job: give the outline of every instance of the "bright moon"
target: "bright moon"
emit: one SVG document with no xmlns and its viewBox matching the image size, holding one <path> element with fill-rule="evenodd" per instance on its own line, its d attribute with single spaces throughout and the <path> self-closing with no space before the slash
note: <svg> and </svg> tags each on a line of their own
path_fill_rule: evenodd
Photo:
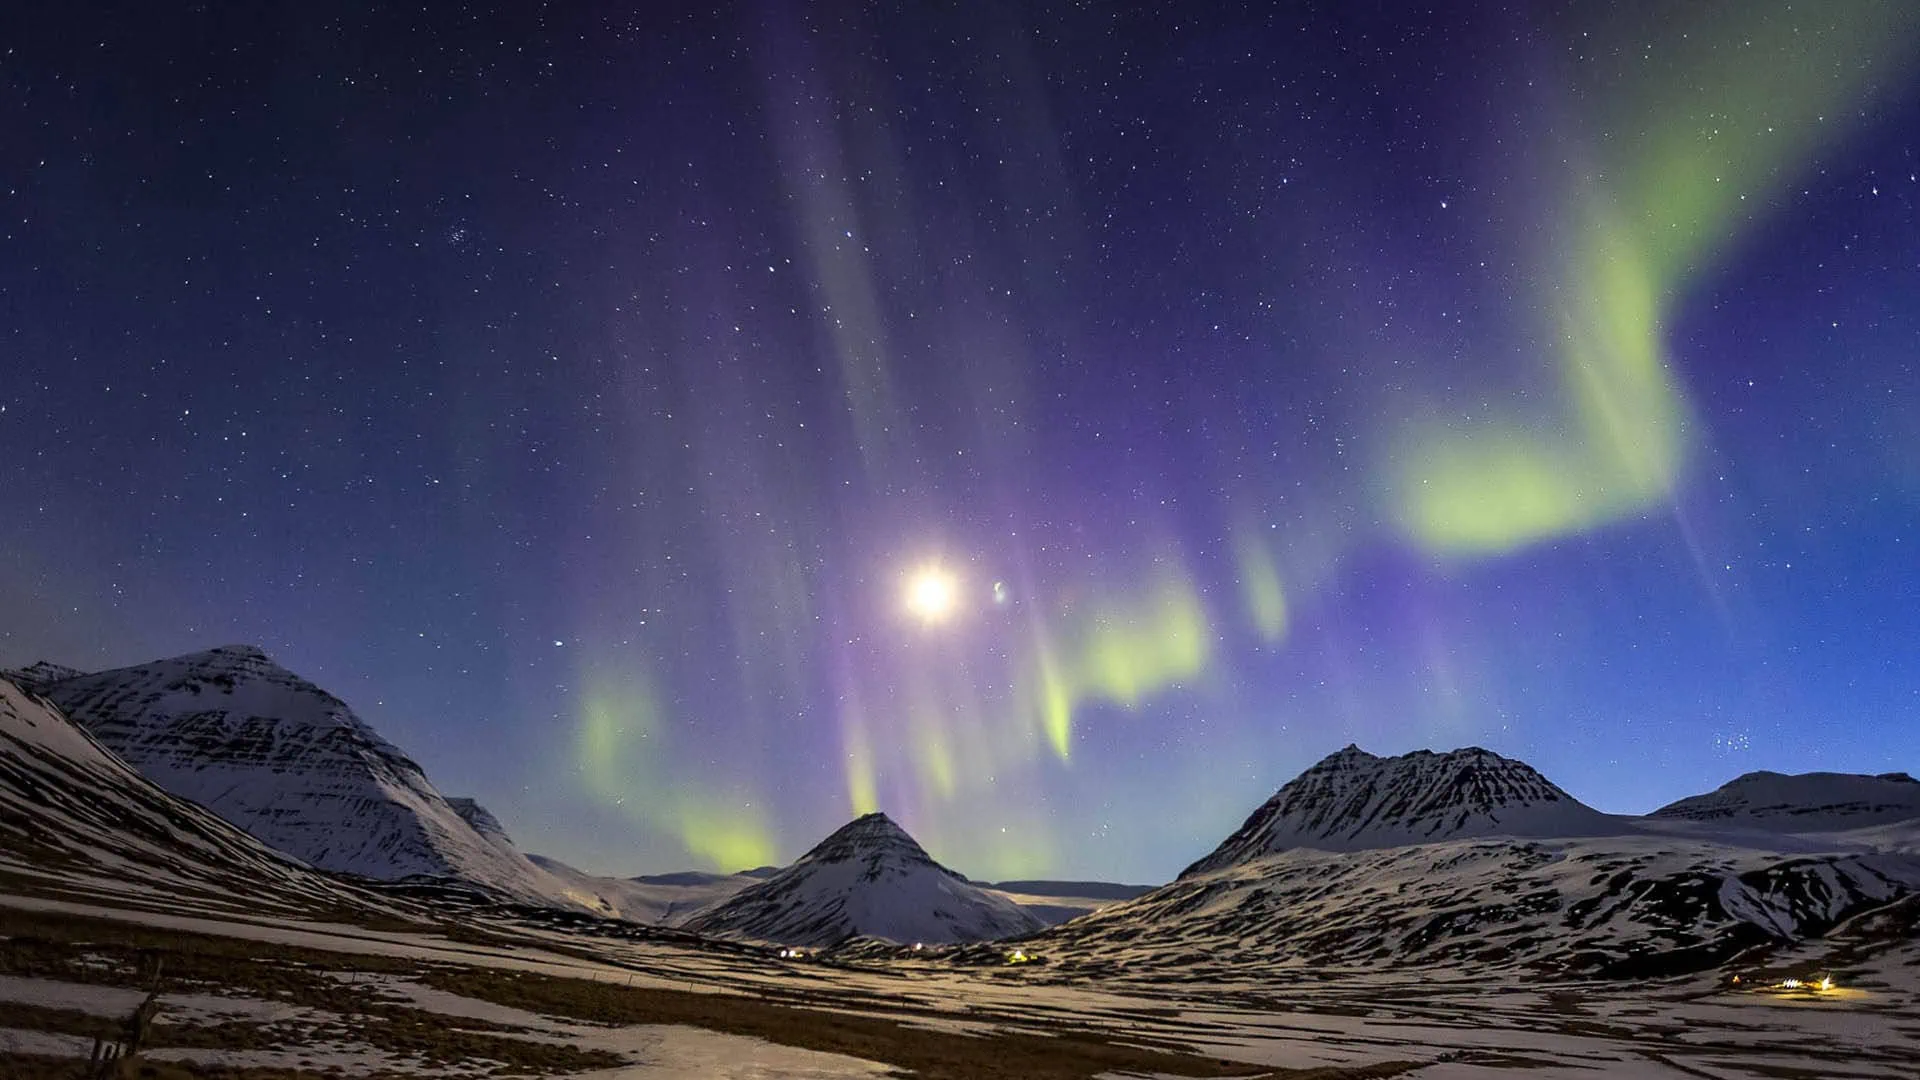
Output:
<svg viewBox="0 0 1920 1080">
<path fill-rule="evenodd" d="M 915 572 L 907 583 L 906 604 L 909 611 L 926 623 L 943 621 L 951 617 L 957 607 L 959 595 L 959 582 L 953 574 L 940 567 L 928 567 Z"/>
</svg>

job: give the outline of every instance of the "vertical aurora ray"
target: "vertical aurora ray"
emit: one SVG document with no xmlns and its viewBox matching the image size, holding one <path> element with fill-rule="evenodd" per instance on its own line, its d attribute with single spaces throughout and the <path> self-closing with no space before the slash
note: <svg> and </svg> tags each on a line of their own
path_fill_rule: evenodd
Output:
<svg viewBox="0 0 1920 1080">
<path fill-rule="evenodd" d="M 1261 641 L 1271 647 L 1284 642 L 1289 624 L 1289 613 L 1285 589 L 1276 556 L 1269 543 L 1253 528 L 1241 525 L 1233 530 L 1231 540 L 1235 567 L 1246 616 Z"/>
<path fill-rule="evenodd" d="M 807 40 L 801 28 L 804 17 L 777 10 L 778 30 L 771 33 L 764 49 L 766 104 L 773 113 L 780 176 L 793 209 L 789 217 L 818 301 L 816 323 L 834 359 L 845 410 L 869 478 L 883 482 L 911 456 L 913 426 L 903 409 L 892 368 L 894 349 L 876 275 L 871 237 L 879 231 L 848 177 L 862 172 L 844 144 L 838 115 L 819 105 L 841 94 L 877 95 L 871 87 L 852 88 L 828 85 L 817 65 L 819 58 L 813 48 L 792 49 L 793 43 Z M 888 162 L 888 172 L 897 171 L 897 163 Z"/>
</svg>

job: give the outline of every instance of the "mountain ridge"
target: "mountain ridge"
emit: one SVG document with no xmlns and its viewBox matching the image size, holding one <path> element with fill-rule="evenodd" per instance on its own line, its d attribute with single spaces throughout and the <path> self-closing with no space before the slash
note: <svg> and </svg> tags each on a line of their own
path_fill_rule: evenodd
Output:
<svg viewBox="0 0 1920 1080">
<path fill-rule="evenodd" d="M 317 873 L 302 861 L 267 846 L 204 807 L 169 793 L 142 775 L 43 696 L 0 677 L 0 841 L 0 866 L 19 879 L 124 898 L 191 898 L 214 905 L 289 911 L 385 911 L 386 903 Z"/>
<path fill-rule="evenodd" d="M 1834 831 L 1832 814 L 1815 818 L 1819 831 L 1766 830 L 1681 815 L 1609 816 L 1584 806 L 1528 766 L 1479 748 L 1378 758 L 1351 745 L 1308 768 L 1255 810 L 1234 834 L 1169 885 L 1036 934 L 1027 945 L 1076 976 L 1148 972 L 1195 981 L 1261 972 L 1416 966 L 1459 972 L 1528 971 L 1560 977 L 1648 977 L 1696 971 L 1732 961 L 1750 949 L 1810 939 L 1886 905 L 1920 895 L 1920 805 L 1868 803 L 1869 811 L 1837 819 L 1859 827 Z M 1904 775 L 1801 774 L 1791 786 L 1804 805 L 1828 810 L 1862 791 L 1903 795 L 1920 786 Z M 1718 791 L 1777 793 L 1764 774 L 1749 774 Z M 1789 806 L 1781 816 L 1794 825 L 1806 820 Z"/>
<path fill-rule="evenodd" d="M 1853 774 L 1822 771 L 1792 774 L 1763 770 L 1745 773 L 1709 792 L 1683 798 L 1652 811 L 1647 818 L 1723 824 L 1791 833 L 1816 833 L 1844 831 L 1920 818 L 1920 783 L 1907 773 Z"/>
<path fill-rule="evenodd" d="M 339 698 L 279 665 L 256 645 L 227 645 L 164 659 L 46 682 L 39 691 L 120 758 L 165 790 L 199 803 L 265 843 L 317 868 L 383 882 L 417 878 L 456 878 L 514 898 L 593 908 L 514 850 L 495 820 L 496 837 L 482 836 L 431 783 L 417 763 L 371 728 Z"/>
<path fill-rule="evenodd" d="M 1617 828 L 1618 819 L 1585 805 L 1526 764 L 1474 746 L 1441 753 L 1421 749 L 1393 757 L 1378 757 L 1351 744 L 1319 760 L 1280 788 L 1215 849 L 1182 871 L 1181 878 L 1296 848 L 1330 851 L 1356 851 L 1482 836 L 1595 835 Z"/>
</svg>

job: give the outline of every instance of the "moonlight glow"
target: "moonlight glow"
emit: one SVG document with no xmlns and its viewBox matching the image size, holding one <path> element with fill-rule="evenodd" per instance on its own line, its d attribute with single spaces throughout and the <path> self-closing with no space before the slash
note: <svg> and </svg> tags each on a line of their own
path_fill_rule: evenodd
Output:
<svg viewBox="0 0 1920 1080">
<path fill-rule="evenodd" d="M 924 623 L 938 623 L 951 619 L 957 611 L 960 591 L 959 580 L 953 573 L 939 566 L 930 566 L 915 571 L 909 578 L 906 589 L 906 606 L 909 612 Z"/>
</svg>

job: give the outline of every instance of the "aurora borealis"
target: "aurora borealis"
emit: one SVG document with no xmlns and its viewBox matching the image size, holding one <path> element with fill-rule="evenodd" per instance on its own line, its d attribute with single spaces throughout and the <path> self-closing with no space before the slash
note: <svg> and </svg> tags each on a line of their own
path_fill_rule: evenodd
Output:
<svg viewBox="0 0 1920 1080">
<path fill-rule="evenodd" d="M 1478 744 L 1525 760 L 1601 810 L 1640 811 L 1755 769 L 1911 770 L 1920 743 L 1920 179 L 1920 8 L 1900 2 L 1326 5 L 1153 12 L 1120 5 L 606 5 L 156 11 L 76 5 L 8 17 L 0 441 L 0 661 L 105 666 L 244 640 L 345 698 L 451 794 L 476 795 L 526 848 L 607 873 L 786 861 L 857 812 L 885 808 L 943 861 L 973 876 L 1166 880 L 1302 767 L 1352 740 L 1377 753 Z"/>
</svg>

